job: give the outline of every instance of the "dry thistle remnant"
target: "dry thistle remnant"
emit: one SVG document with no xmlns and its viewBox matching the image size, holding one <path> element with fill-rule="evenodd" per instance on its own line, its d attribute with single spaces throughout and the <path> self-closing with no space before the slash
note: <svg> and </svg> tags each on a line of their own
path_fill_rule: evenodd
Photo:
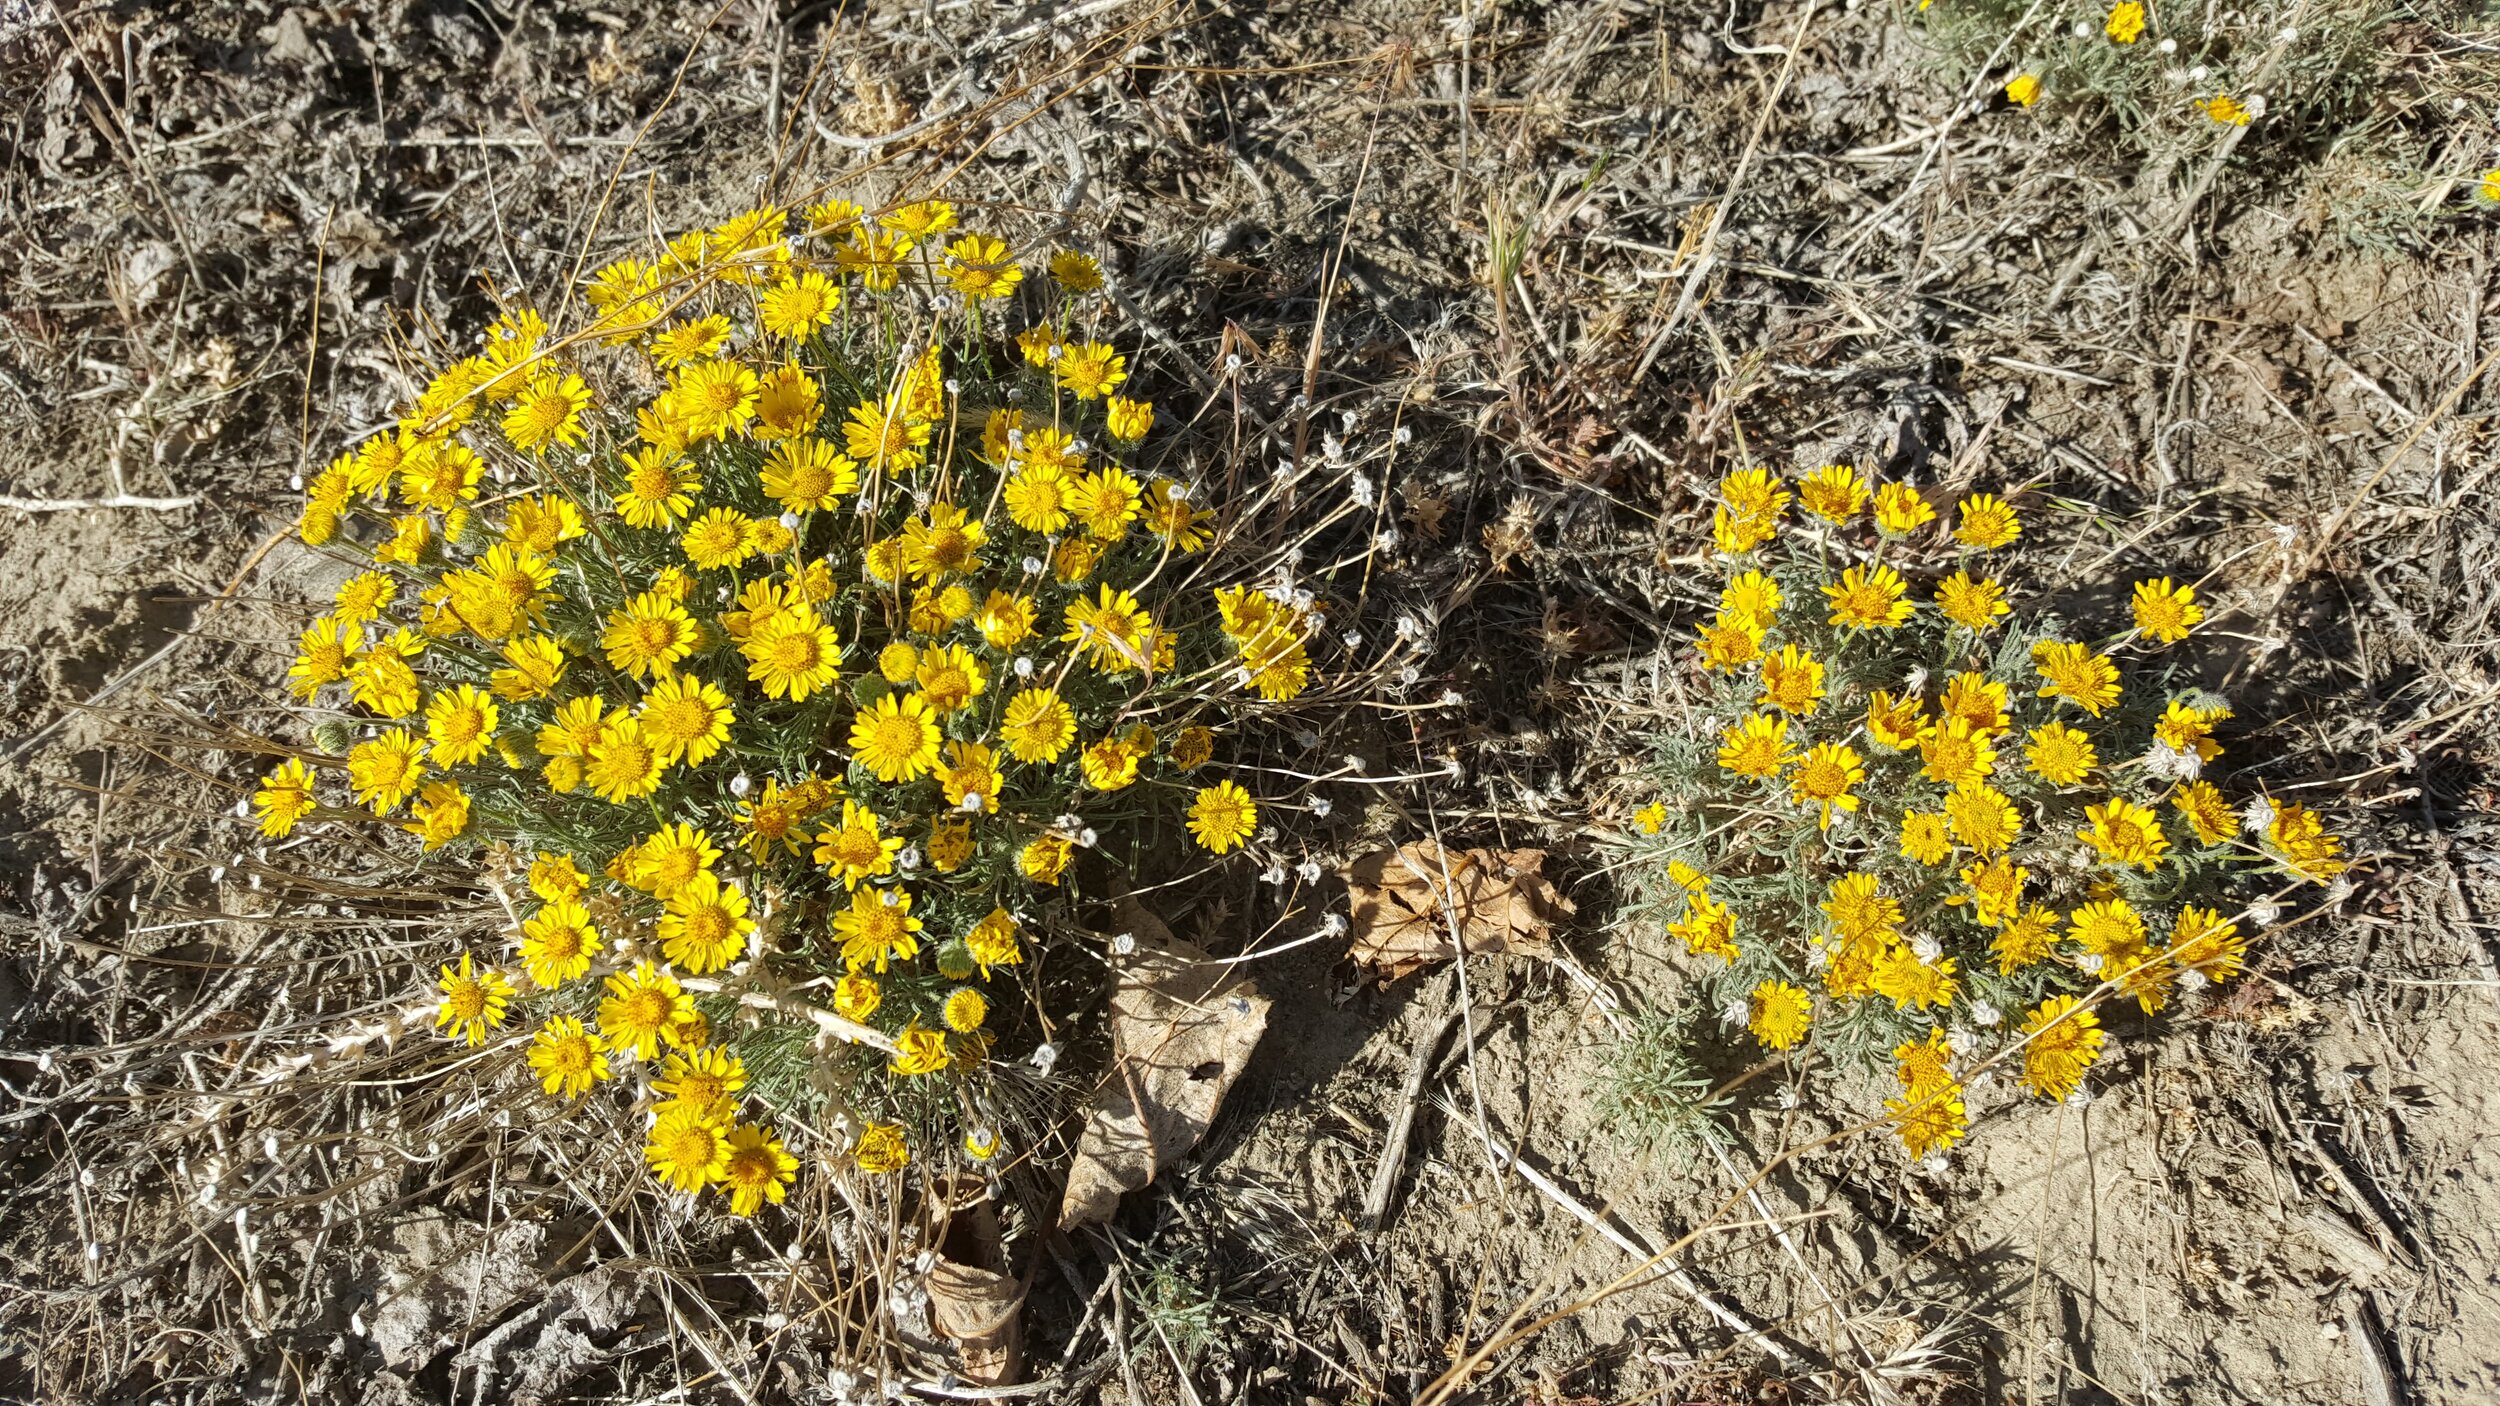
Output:
<svg viewBox="0 0 2500 1406">
<path fill-rule="evenodd" d="M 1942 512 L 1910 484 L 1867 485 L 1856 470 L 1826 465 L 1793 484 L 1754 468 L 1724 478 L 1711 530 L 1726 568 L 1714 615 L 1696 628 L 1695 666 L 1710 685 L 1705 723 L 1689 741 L 1671 743 L 1621 842 L 1723 1011 L 1764 1050 L 1892 1059 L 1900 1091 L 1885 1111 L 1913 1157 L 1940 1155 L 1968 1128 L 1963 1079 L 1977 1063 L 2004 1061 L 2021 1086 L 2052 1100 L 2076 1094 L 2110 1037 L 2098 1007 L 2128 997 L 2149 1017 L 2180 992 L 2237 976 L 2262 902 L 2237 912 L 2226 894 L 2237 874 L 2327 884 L 2346 868 L 2341 845 L 2312 810 L 2260 796 L 2236 807 L 2203 772 L 2223 752 L 2215 732 L 2232 714 L 2218 697 L 2168 684 L 2161 659 L 2207 619 L 2197 587 L 2164 577 L 2136 582 L 2103 637 L 2017 608 L 1997 555 L 2026 531 L 2015 499 L 1972 493 Z"/>
<path fill-rule="evenodd" d="M 643 1161 L 669 1189 L 720 1192 L 737 1215 L 782 1201 L 799 1165 L 782 1140 L 802 1123 L 860 1172 L 891 1173 L 924 1156 L 991 1155 L 1014 1120 L 992 1086 L 995 1045 L 1041 998 L 1021 977 L 1037 914 L 1069 890 L 1080 851 L 1117 832 L 1220 858 L 1261 842 L 1261 802 L 1216 760 L 1223 724 L 1304 695 L 1323 612 L 1286 571 L 1247 585 L 1200 490 L 1152 469 L 1155 421 L 1089 255 L 1060 249 L 1037 274 L 937 199 L 871 214 L 848 202 L 752 211 L 599 267 L 563 306 L 583 309 L 570 326 L 516 304 L 428 381 L 395 425 L 334 460 L 309 486 L 300 536 L 358 569 L 303 635 L 286 684 L 314 738 L 258 780 L 250 810 L 271 839 L 311 822 L 373 819 L 512 902 L 511 945 L 441 966 L 437 1027 L 464 1046 L 502 1046 L 555 1106 L 652 1090 Z"/>
</svg>

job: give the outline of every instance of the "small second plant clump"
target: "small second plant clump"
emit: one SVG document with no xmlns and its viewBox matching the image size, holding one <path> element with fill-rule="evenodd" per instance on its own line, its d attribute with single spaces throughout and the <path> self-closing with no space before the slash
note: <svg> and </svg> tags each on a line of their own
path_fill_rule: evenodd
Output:
<svg viewBox="0 0 2500 1406">
<path fill-rule="evenodd" d="M 872 214 L 838 199 L 803 214 L 762 208 L 605 265 L 571 293 L 569 324 L 511 305 L 474 352 L 439 367 L 395 425 L 338 458 L 309 485 L 301 535 L 355 571 L 301 638 L 290 674 L 295 719 L 251 802 L 265 837 L 330 820 L 406 830 L 437 871 L 491 888 L 511 920 L 505 946 L 467 952 L 439 971 L 435 1026 L 461 1045 L 503 1047 L 561 1110 L 598 1095 L 632 1099 L 650 1173 L 678 1192 L 719 1192 L 738 1214 L 784 1199 L 797 1171 L 790 1133 L 874 1176 L 924 1157 L 991 1159 L 1013 1120 L 998 1062 L 1068 1023 L 1032 970 L 1034 931 L 1098 838 L 1225 857 L 1254 844 L 1261 806 L 1218 756 L 1227 727 L 1311 689 L 1317 602 L 1278 576 L 1247 508 L 1218 518 L 1199 487 L 1150 470 L 1155 407 L 1132 397 L 1095 261 L 1063 249 L 1036 272 L 932 199 Z"/>
<path fill-rule="evenodd" d="M 2275 906 L 2258 886 L 2334 882 L 2346 867 L 2341 844 L 2313 810 L 2259 794 L 2234 801 L 2206 777 L 2230 711 L 2223 699 L 2173 682 L 2163 656 L 2204 621 L 2195 587 L 2161 577 L 2133 584 L 2126 628 L 2096 639 L 2052 613 L 2022 610 L 1993 563 L 2024 531 L 2015 506 L 1993 493 L 1971 493 L 1945 512 L 1908 483 L 1872 484 L 1857 468 L 1830 464 L 1792 481 L 1757 467 L 1724 478 L 1712 527 L 1725 578 L 1714 616 L 1695 642 L 1709 694 L 1693 735 L 1668 745 L 1626 843 L 1729 1020 L 1767 1052 L 1819 1050 L 1848 1062 L 1892 1058 L 1901 1091 L 1885 1108 L 1912 1156 L 1938 1155 L 1966 1133 L 1965 1076 L 2000 1061 L 2035 1096 L 2076 1096 L 2110 1038 L 2099 1008 L 2126 999 L 2151 1016 L 2181 992 L 2238 975 L 2252 930 Z"/>
</svg>

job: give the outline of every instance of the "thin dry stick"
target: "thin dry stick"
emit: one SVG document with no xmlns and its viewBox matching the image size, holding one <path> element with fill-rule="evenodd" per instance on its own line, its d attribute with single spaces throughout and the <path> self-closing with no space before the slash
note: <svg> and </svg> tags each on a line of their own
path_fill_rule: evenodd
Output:
<svg viewBox="0 0 2500 1406">
<path fill-rule="evenodd" d="M 2349 518 L 2428 430 L 2451 413 L 2465 394 L 2500 357 L 2500 349 L 2495 349 L 2472 368 L 2412 429 L 2336 514 L 2320 530 L 2307 556 L 2304 573 L 2317 567 Z"/>
<path fill-rule="evenodd" d="M 1498 1165 L 1507 1166 L 1566 1212 L 1627 1253 L 1657 1265 L 1657 1278 L 1670 1282 L 1746 1342 L 1786 1367 L 1794 1368 L 1798 1357 L 1745 1317 L 1706 1292 L 1674 1259 L 1643 1245 L 1608 1223 L 1601 1212 L 1593 1210 L 1496 1138 L 1483 1133 L 1485 1149 Z M 1456 1116 L 1456 1110 L 1444 1096 L 1434 1099 L 1446 1114 Z M 1766 1220 L 1764 1224 L 1783 1229 L 1780 1222 Z"/>
<path fill-rule="evenodd" d="M 153 497 L 117 493 L 100 497 L 63 499 L 22 497 L 13 495 L 0 495 L 0 507 L 30 514 L 101 509 L 124 509 L 154 511 L 176 511 L 196 506 L 198 499 L 195 494 L 177 497 Z"/>
<path fill-rule="evenodd" d="M 1408 1073 L 1396 1112 L 1391 1121 L 1372 1180 L 1367 1191 L 1362 1216 L 1364 1228 L 1377 1231 L 1385 1221 L 1389 1205 L 1395 1193 L 1422 1092 L 1429 1079 L 1438 1054 L 1460 1017 L 1454 1003 L 1455 979 L 1442 981 L 1438 1014 L 1428 1020 L 1411 1053 Z"/>
<path fill-rule="evenodd" d="M 1873 1356 L 1852 1331 L 1838 1301 L 1823 1280 L 1808 1263 L 1783 1224 L 1763 1199 L 1759 1190 L 1760 1177 L 1743 1183 L 1743 1194 L 1772 1232 L 1783 1251 L 1820 1298 L 1832 1321 L 1834 1332 L 1873 1369 L 1878 1365 Z M 1709 1145 L 1723 1172 L 1733 1181 L 1740 1175 L 1724 1151 L 1714 1140 Z"/>
<path fill-rule="evenodd" d="M 1296 422 L 1293 466 L 1296 474 L 1301 473 L 1306 454 L 1309 424 L 1327 322 L 1333 299 L 1333 288 L 1351 240 L 1352 227 L 1360 207 L 1360 198 L 1373 158 L 1381 114 L 1386 110 L 1386 80 L 1376 98 L 1372 120 L 1336 248 L 1321 269 L 1321 284 L 1310 342 L 1305 352 L 1299 407 Z"/>
<path fill-rule="evenodd" d="M 323 280 L 326 267 L 327 238 L 336 207 L 326 206 L 316 242 L 316 258 L 308 301 L 309 322 L 305 362 L 299 401 L 299 440 L 297 464 L 298 474 L 309 465 L 312 395 L 320 333 Z"/>
<path fill-rule="evenodd" d="M 1819 7 L 1820 0 L 1810 0 L 1803 9 L 1770 92 L 1766 96 L 1750 137 L 1721 200 L 1714 206 L 1674 309 L 1644 352 L 1631 383 L 1639 383 L 1671 335 L 1692 308 L 1702 283 L 1716 266 L 1715 247 L 1728 213 L 1744 184 L 1779 101 L 1792 78 L 1806 29 Z"/>
<path fill-rule="evenodd" d="M 1481 1076 L 1475 1060 L 1476 1028 L 1473 1016 L 1473 996 L 1466 973 L 1467 946 L 1457 923 L 1454 903 L 1443 903 L 1440 908 L 1449 931 L 1458 991 L 1458 1002 L 1466 1047 L 1469 1096 L 1478 1136 L 1489 1141 L 1491 1134 L 1484 1110 Z M 1427 790 L 1425 799 L 1443 886 L 1441 892 L 1453 896 L 1457 890 L 1447 863 L 1447 846 L 1443 841 L 1437 807 Z M 1504 1213 L 1508 1213 L 1508 1184 L 1500 1166 L 1487 1157 L 1494 1174 L 1494 1188 Z M 1424 759 L 1419 727 L 1410 715 L 1410 727 L 1419 769 Z M 1468 1322 L 1462 1328 L 1462 1336 L 1473 1326 L 1475 1309 L 1471 1306 Z M 1481 1294 L 1485 1266 L 1480 1264 L 1478 1290 Z"/>
</svg>

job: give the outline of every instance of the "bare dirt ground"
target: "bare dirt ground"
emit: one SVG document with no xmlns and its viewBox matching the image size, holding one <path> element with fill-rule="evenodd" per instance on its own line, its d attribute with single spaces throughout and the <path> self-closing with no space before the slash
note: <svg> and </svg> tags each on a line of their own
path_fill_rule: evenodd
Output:
<svg viewBox="0 0 2500 1406">
<path fill-rule="evenodd" d="M 2495 660 L 2492 222 L 2436 180 L 2494 164 L 2492 29 L 2432 4 L 2369 31 L 2346 105 L 2312 127 L 2157 141 L 2088 105 L 2014 109 L 1901 6 L 1157 3 L 616 6 L 412 0 L 340 5 L 0 3 L 0 833 L 0 1395 L 49 1400 L 849 1399 L 842 1339 L 764 1284 L 773 1239 L 711 1240 L 656 1291 L 631 1260 L 574 1256 L 598 1208 L 544 1185 L 499 1195 L 476 1158 L 410 1148 L 380 1197 L 335 1218 L 314 1166 L 260 1166 L 230 1090 L 301 964 L 347 986 L 373 977 L 258 944 L 247 923 L 132 921 L 133 913 L 252 911 L 230 803 L 243 758 L 134 749 L 99 708 L 252 708 L 279 672 L 302 563 L 274 545 L 299 503 L 289 481 L 391 412 L 405 330 L 481 323 L 486 285 L 555 288 L 594 228 L 679 228 L 767 199 L 944 188 L 1022 237 L 1091 240 L 1151 332 L 1142 374 L 1179 405 L 1238 353 L 1253 423 L 1303 389 L 1377 436 L 1393 408 L 1418 430 L 1402 510 L 1445 557 L 1408 587 L 1444 610 L 1440 667 L 1469 705 L 1404 754 L 1463 754 L 1467 777 L 1392 803 L 1348 796 L 1328 862 L 1418 833 L 1549 848 L 1579 909 L 1572 968 L 1491 957 L 1383 987 L 1357 984 L 1324 946 L 1265 966 L 1272 1030 L 1195 1162 L 1131 1204 L 1112 1240 L 1040 1269 L 1028 1323 L 1046 1400 L 1403 1402 L 1516 1322 L 1568 1307 L 1696 1226 L 1682 1282 L 1653 1279 L 1554 1320 L 1478 1369 L 1470 1400 L 2462 1402 L 2500 1400 L 2500 972 L 2493 967 Z M 1592 986 L 1666 1005 L 1686 979 L 1657 927 L 1628 916 L 1590 836 L 1640 801 L 1623 777 L 1675 711 L 1661 674 L 1684 669 L 1707 484 L 1731 464 L 1839 459 L 1932 483 L 2030 486 L 2032 578 L 2071 587 L 2219 567 L 2212 678 L 2241 705 L 2232 765 L 2329 811 L 2365 861 L 2327 909 L 2274 930 L 2247 984 L 2134 1030 L 2090 1103 L 2053 1108 L 1975 1089 L 1973 1137 L 1934 1175 L 1877 1135 L 1801 1149 L 1842 1124 L 1828 1100 L 1740 1102 L 1727 1155 L 1633 1142 L 1597 1119 L 1592 1088 L 1621 1045 Z M 1105 1339 L 1078 1330 L 1108 1264 L 1121 1272 Z M 1375 1198 L 1392 1127 L 1414 1126 Z"/>
</svg>

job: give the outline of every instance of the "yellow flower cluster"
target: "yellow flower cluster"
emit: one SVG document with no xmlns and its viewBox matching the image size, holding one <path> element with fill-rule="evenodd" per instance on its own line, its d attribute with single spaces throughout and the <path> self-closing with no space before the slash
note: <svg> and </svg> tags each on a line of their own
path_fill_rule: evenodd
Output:
<svg viewBox="0 0 2500 1406">
<path fill-rule="evenodd" d="M 2117 0 L 2102 18 L 2101 33 L 2109 43 L 2127 50 L 2138 44 L 2146 35 L 2151 17 L 2142 0 Z M 2258 109 L 2224 91 L 2189 102 L 2191 107 L 2218 125 L 2229 127 L 2247 127 L 2258 114 Z M 2043 77 L 2037 72 L 2022 69 L 2004 83 L 2002 90 L 2007 101 L 2020 108 L 2032 108 L 2043 94 Z M 2090 33 L 2087 25 L 2077 25 L 2075 33 L 2079 39 Z M 2204 77 L 2204 68 L 2195 69 L 2196 77 Z"/>
<path fill-rule="evenodd" d="M 1854 466 L 1827 465 L 1792 481 L 1760 468 L 1723 478 L 1711 530 L 1729 570 L 1695 650 L 1719 715 L 1704 755 L 1669 764 L 1664 789 L 1633 816 L 1634 845 L 1666 860 L 1667 931 L 1708 969 L 1762 1046 L 1790 1051 L 1827 1026 L 1835 1042 L 1893 1035 L 1903 1094 L 1887 1108 L 1913 1156 L 1949 1148 L 1967 1125 L 1956 1059 L 2018 1057 L 2025 1086 L 2054 1099 L 2075 1091 L 2103 1046 L 2095 1001 L 2119 993 L 2156 1013 L 2176 990 L 2237 975 L 2248 939 L 2220 896 L 2233 869 L 2324 884 L 2344 869 L 2341 845 L 2311 810 L 2261 797 L 2237 810 L 2202 773 L 2222 752 L 2215 732 L 2232 714 L 2207 694 L 2161 689 L 2152 655 L 2189 637 L 2207 615 L 2195 586 L 2160 577 L 2133 586 L 2126 629 L 2093 641 L 2052 620 L 2021 621 L 1988 556 L 2025 532 L 2017 507 L 1994 493 L 1968 494 L 1944 514 L 1911 484 L 1873 484 Z"/>
<path fill-rule="evenodd" d="M 265 836 L 361 811 L 415 834 L 422 849 L 496 847 L 526 858 L 530 897 L 508 957 L 443 969 L 437 1024 L 473 1046 L 493 1039 L 516 1001 L 540 1008 L 526 1057 L 550 1097 L 582 1099 L 626 1061 L 666 1060 L 644 1154 L 655 1177 L 676 1190 L 723 1189 L 740 1215 L 781 1200 L 796 1163 L 746 1106 L 776 1111 L 754 1020 L 715 1023 L 747 988 L 823 985 L 856 1059 L 885 1071 L 852 1092 L 855 1164 L 889 1172 L 910 1158 L 907 1082 L 940 1079 L 977 1115 L 998 1020 L 1033 997 L 1010 982 L 1029 940 L 1026 909 L 1063 884 L 1100 823 L 1181 836 L 1219 857 L 1252 842 L 1259 805 L 1236 780 L 1195 784 L 1229 706 L 1292 701 L 1310 686 L 1317 603 L 1280 590 L 1194 585 L 1215 573 L 1173 563 L 1221 547 L 1215 515 L 1188 485 L 1140 466 L 1156 418 L 1104 322 L 1102 269 L 1081 251 L 1058 250 L 1034 279 L 998 237 L 958 229 L 954 206 L 927 199 L 873 214 L 839 199 L 803 212 L 762 208 L 598 268 L 578 292 L 587 320 L 563 332 L 516 306 L 432 377 L 394 425 L 333 461 L 309 486 L 300 535 L 356 569 L 301 637 L 287 685 L 331 746 L 281 761 L 251 794 Z"/>
</svg>

